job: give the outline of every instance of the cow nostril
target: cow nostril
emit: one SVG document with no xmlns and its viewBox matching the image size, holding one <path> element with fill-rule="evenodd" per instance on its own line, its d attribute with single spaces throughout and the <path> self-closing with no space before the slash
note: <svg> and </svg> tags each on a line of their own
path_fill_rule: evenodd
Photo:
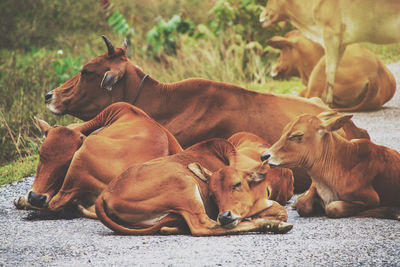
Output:
<svg viewBox="0 0 400 267">
<path fill-rule="evenodd" d="M 235 221 L 235 220 L 232 215 L 231 211 L 227 211 L 218 216 L 218 220 L 222 227 L 223 226 L 227 225 L 229 224 Z"/>
<path fill-rule="evenodd" d="M 269 159 L 271 156 L 269 153 L 265 152 L 261 155 L 261 161 L 265 161 Z"/>
<path fill-rule="evenodd" d="M 47 199 L 47 196 L 45 195 L 37 194 L 32 191 L 30 191 L 28 195 L 28 202 L 32 205 L 36 207 L 43 208 L 45 204 Z"/>
<path fill-rule="evenodd" d="M 53 94 L 51 91 L 49 92 L 45 95 L 45 103 L 48 103 L 52 98 Z"/>
</svg>

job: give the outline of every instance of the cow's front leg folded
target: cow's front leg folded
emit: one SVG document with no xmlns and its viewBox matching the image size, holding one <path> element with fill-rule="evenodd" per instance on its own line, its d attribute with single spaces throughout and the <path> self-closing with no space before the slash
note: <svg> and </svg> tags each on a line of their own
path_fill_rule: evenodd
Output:
<svg viewBox="0 0 400 267">
<path fill-rule="evenodd" d="M 294 208 L 296 209 L 300 216 L 301 216 L 305 217 L 314 215 L 323 209 L 322 208 L 321 204 L 322 200 L 320 198 L 314 185 L 311 185 L 309 189 L 298 197 L 295 204 L 294 203 Z"/>
<path fill-rule="evenodd" d="M 14 199 L 13 202 L 16 208 L 16 209 L 23 210 L 38 210 L 38 208 L 33 206 L 27 201 L 26 197 L 19 197 L 18 199 Z"/>
</svg>

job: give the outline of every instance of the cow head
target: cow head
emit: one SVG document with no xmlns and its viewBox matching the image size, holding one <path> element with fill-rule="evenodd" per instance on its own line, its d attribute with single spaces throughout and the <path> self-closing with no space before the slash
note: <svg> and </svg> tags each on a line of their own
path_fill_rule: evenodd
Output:
<svg viewBox="0 0 400 267">
<path fill-rule="evenodd" d="M 297 50 L 293 49 L 294 45 L 290 40 L 284 37 L 279 36 L 275 36 L 267 40 L 266 44 L 270 46 L 281 50 L 280 54 L 275 64 L 272 65 L 270 75 L 274 78 L 278 78 L 294 76 L 300 76 L 296 68 L 296 61 L 299 60 L 299 56 Z"/>
<path fill-rule="evenodd" d="M 293 30 L 286 34 L 285 37 L 275 36 L 267 40 L 266 44 L 280 50 L 280 54 L 276 63 L 271 67 L 271 77 L 277 78 L 295 76 L 303 78 L 303 84 L 307 84 L 310 75 L 314 67 L 324 54 L 324 51 L 322 46 L 305 37 L 297 30 Z"/>
<path fill-rule="evenodd" d="M 115 48 L 107 38 L 103 36 L 108 52 L 95 58 L 84 65 L 80 73 L 76 75 L 59 87 L 46 94 L 45 98 L 45 102 L 49 110 L 58 115 L 69 114 L 84 120 L 90 119 L 102 111 L 107 106 L 114 102 L 121 101 L 123 93 L 124 83 L 126 79 L 126 69 L 129 61 L 126 55 L 126 48 L 125 44 L 122 48 Z"/>
<path fill-rule="evenodd" d="M 218 220 L 221 226 L 228 228 L 235 227 L 241 220 L 250 220 L 254 218 L 267 217 L 272 219 L 287 220 L 287 210 L 276 202 L 269 199 L 271 189 L 266 178 L 269 168 L 268 164 L 261 165 L 250 171 L 242 171 L 232 166 L 225 166 L 212 174 L 206 169 L 197 164 L 199 169 L 196 175 L 209 182 L 209 187 L 210 193 L 213 197 L 219 209 Z"/>
<path fill-rule="evenodd" d="M 286 20 L 287 18 L 286 14 L 284 12 L 284 8 L 285 0 L 268 0 L 267 4 L 265 8 L 260 15 L 259 20 L 262 25 L 262 27 L 267 28 L 269 28 L 273 26 L 278 22 Z"/>
<path fill-rule="evenodd" d="M 38 119 L 36 120 L 42 132 L 46 137 L 40 148 L 39 155 L 39 161 L 34 181 L 32 187 L 28 192 L 27 197 L 28 202 L 33 206 L 40 209 L 45 208 L 51 199 L 60 189 L 64 181 L 68 168 L 75 153 L 83 143 L 85 136 L 78 131 L 64 126 L 51 127 L 46 121 Z"/>
<path fill-rule="evenodd" d="M 263 161 L 267 160 L 271 167 L 277 166 L 290 168 L 297 167 L 301 167 L 309 170 L 315 163 L 317 161 L 323 158 L 327 151 L 326 143 L 331 141 L 329 137 L 333 131 L 335 131 L 341 128 L 345 123 L 349 121 L 352 115 L 340 115 L 335 112 L 323 112 L 317 116 L 309 115 L 302 115 L 295 119 L 286 126 L 280 139 L 271 147 L 264 152 L 261 157 Z"/>
</svg>

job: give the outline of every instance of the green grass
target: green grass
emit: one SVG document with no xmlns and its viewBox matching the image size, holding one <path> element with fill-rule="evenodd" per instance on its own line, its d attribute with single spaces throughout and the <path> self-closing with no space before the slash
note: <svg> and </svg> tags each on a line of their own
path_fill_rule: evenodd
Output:
<svg viewBox="0 0 400 267">
<path fill-rule="evenodd" d="M 105 13 L 101 8 L 97 0 L 90 0 L 78 4 L 65 0 L 42 0 L 37 6 L 36 2 L 17 0 L 18 5 L 12 5 L 16 0 L 6 0 L 0 4 L 6 12 L 0 19 L 0 32 L 5 36 L 0 43 L 0 185 L 8 183 L 35 174 L 41 135 L 34 123 L 33 116 L 43 119 L 51 124 L 66 125 L 79 121 L 71 116 L 54 116 L 44 105 L 44 97 L 45 93 L 61 84 L 78 72 L 83 64 L 106 51 L 100 35 L 105 33 L 116 46 L 120 46 L 123 38 L 117 34 L 108 26 Z M 206 38 L 198 40 L 186 35 L 180 37 L 177 55 L 164 54 L 156 59 L 145 54 L 145 34 L 155 25 L 156 13 L 167 20 L 176 14 L 184 15 L 192 20 L 195 25 L 225 19 L 208 13 L 215 1 L 140 0 L 134 1 L 116 0 L 112 3 L 118 8 L 135 30 L 135 38 L 131 39 L 130 57 L 132 62 L 161 82 L 174 82 L 192 77 L 197 77 L 234 84 L 257 91 L 296 95 L 304 86 L 299 79 L 272 80 L 269 75 L 269 66 L 276 57 L 276 51 L 257 45 L 251 37 L 267 36 L 274 33 L 252 27 L 243 28 L 245 24 L 232 25 L 219 34 L 211 34 Z M 386 63 L 400 61 L 400 44 L 378 46 L 370 44 L 363 44 L 378 55 Z M 82 13 L 88 6 L 92 7 L 88 12 Z M 244 31 L 253 33 L 245 37 Z M 54 24 L 54 13 L 57 19 Z"/>
<path fill-rule="evenodd" d="M 387 64 L 400 61 L 400 43 L 390 44 L 384 45 L 380 45 L 368 43 L 362 43 L 362 45 L 370 50 L 376 54 L 377 54 L 380 59 Z"/>
<path fill-rule="evenodd" d="M 31 176 L 35 173 L 38 162 L 38 155 L 33 155 L 31 156 L 25 157 L 10 164 L 0 167 L 0 186 L 3 185 L 14 182 L 15 181 L 21 181 L 23 177 L 26 177 Z"/>
</svg>

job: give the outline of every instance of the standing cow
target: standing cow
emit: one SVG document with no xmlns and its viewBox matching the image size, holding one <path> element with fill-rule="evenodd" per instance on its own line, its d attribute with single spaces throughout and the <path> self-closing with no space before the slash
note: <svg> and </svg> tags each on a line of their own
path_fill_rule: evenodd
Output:
<svg viewBox="0 0 400 267">
<path fill-rule="evenodd" d="M 271 27 L 280 21 L 288 20 L 307 37 L 324 46 L 326 57 L 326 84 L 322 97 L 323 101 L 329 104 L 333 104 L 333 87 L 338 66 L 347 45 L 356 42 L 370 42 L 380 44 L 392 43 L 400 41 L 400 33 L 399 29 L 400 21 L 400 1 L 396 0 L 309 0 L 268 0 L 265 10 L 260 15 L 260 21 L 264 27 Z"/>
<path fill-rule="evenodd" d="M 347 47 L 342 59 L 340 62 L 333 89 L 334 99 L 333 106 L 336 110 L 343 111 L 373 110 L 379 108 L 393 97 L 396 89 L 396 82 L 394 76 L 382 61 L 372 52 L 358 44 L 352 44 Z M 308 98 L 315 97 L 321 97 L 325 84 L 326 79 L 325 74 L 325 60 L 324 51 L 321 45 L 305 37 L 297 30 L 293 30 L 284 37 L 278 36 L 273 37 L 267 41 L 268 45 L 281 50 L 280 56 L 272 68 L 271 73 L 273 77 L 299 76 L 307 87 L 300 95 Z"/>
</svg>

